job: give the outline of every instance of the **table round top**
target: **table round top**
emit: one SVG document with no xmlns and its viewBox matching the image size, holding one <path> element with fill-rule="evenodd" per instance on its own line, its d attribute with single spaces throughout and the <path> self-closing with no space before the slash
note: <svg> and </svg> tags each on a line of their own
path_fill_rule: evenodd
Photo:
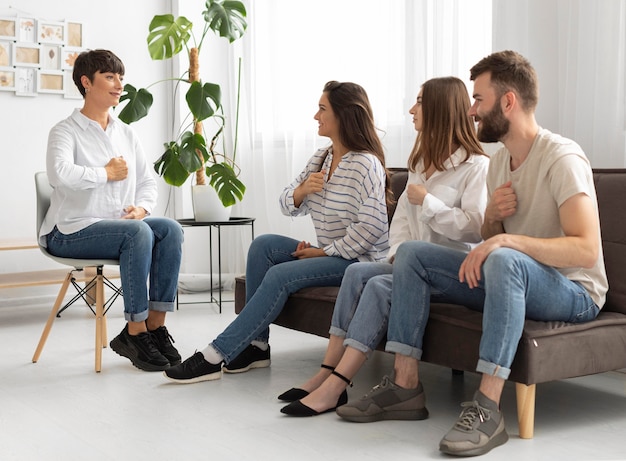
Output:
<svg viewBox="0 0 626 461">
<path fill-rule="evenodd" d="M 183 226 L 198 226 L 221 225 L 227 226 L 230 225 L 237 225 L 252 224 L 255 220 L 255 218 L 247 217 L 230 217 L 228 221 L 197 221 L 193 218 L 177 219 L 177 222 Z"/>
</svg>

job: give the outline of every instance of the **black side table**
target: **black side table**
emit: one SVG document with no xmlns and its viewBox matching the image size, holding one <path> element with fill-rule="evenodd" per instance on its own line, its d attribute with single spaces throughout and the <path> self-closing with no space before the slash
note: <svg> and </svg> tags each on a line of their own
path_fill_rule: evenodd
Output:
<svg viewBox="0 0 626 461">
<path fill-rule="evenodd" d="M 220 314 L 222 311 L 222 302 L 232 301 L 234 300 L 222 300 L 222 293 L 221 248 L 221 228 L 228 226 L 250 226 L 251 230 L 251 239 L 254 240 L 254 224 L 255 218 L 245 217 L 232 217 L 227 221 L 197 221 L 194 219 L 178 219 L 179 224 L 184 227 L 209 227 L 209 233 L 210 270 L 210 302 L 218 304 Z M 213 283 L 213 263 L 212 232 L 213 228 L 217 228 L 218 256 L 218 296 L 217 300 L 214 296 Z M 179 303 L 177 295 L 177 309 L 179 304 L 194 304 L 193 302 L 187 303 Z"/>
</svg>

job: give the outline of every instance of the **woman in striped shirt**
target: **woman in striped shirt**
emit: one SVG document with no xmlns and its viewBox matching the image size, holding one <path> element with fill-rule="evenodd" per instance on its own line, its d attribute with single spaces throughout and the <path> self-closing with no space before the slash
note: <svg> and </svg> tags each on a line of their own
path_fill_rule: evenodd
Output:
<svg viewBox="0 0 626 461">
<path fill-rule="evenodd" d="M 387 184 L 383 149 L 375 129 L 373 115 L 366 92 L 356 83 L 330 81 L 325 85 L 315 117 L 319 124 L 318 135 L 330 138 L 332 145 L 315 153 L 299 176 L 281 193 L 280 204 L 284 214 L 294 216 L 310 214 L 316 231 L 317 245 L 283 236 L 270 234 L 260 236 L 254 240 L 249 250 L 246 273 L 246 306 L 236 319 L 202 351 L 196 353 L 179 365 L 165 370 L 165 376 L 174 382 L 187 383 L 219 379 L 223 372 L 238 373 L 270 365 L 269 326 L 282 310 L 289 295 L 305 287 L 340 285 L 345 269 L 356 261 L 382 261 L 388 251 Z"/>
</svg>

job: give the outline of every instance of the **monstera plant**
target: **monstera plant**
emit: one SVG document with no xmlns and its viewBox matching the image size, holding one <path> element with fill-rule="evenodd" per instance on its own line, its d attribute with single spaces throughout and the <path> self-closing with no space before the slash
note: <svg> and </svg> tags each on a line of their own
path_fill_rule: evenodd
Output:
<svg viewBox="0 0 626 461">
<path fill-rule="evenodd" d="M 237 98 L 233 152 L 228 156 L 224 149 L 222 153 L 215 151 L 224 130 L 226 120 L 221 101 L 221 90 L 218 84 L 202 81 L 199 69 L 199 58 L 204 40 L 210 30 L 232 42 L 241 37 L 247 28 L 246 9 L 242 2 L 233 0 L 207 0 L 203 14 L 204 21 L 198 41 L 194 32 L 192 22 L 183 16 L 175 18 L 171 14 L 154 16 L 149 26 L 148 45 L 150 56 L 155 60 L 170 59 L 184 50 L 189 55 L 189 70 L 176 79 L 175 94 L 179 92 L 179 87 L 186 86 L 185 98 L 189 113 L 185 116 L 181 116 L 182 124 L 176 138 L 165 143 L 165 151 L 154 164 L 155 171 L 170 185 L 181 186 L 194 173 L 196 185 L 206 185 L 207 179 L 216 192 L 225 208 L 244 198 L 245 186 L 238 178 L 239 168 L 236 163 L 237 133 L 239 110 L 239 78 L 237 84 Z M 138 89 L 126 83 L 120 102 L 128 101 L 119 114 L 119 119 L 130 124 L 146 116 L 153 102 L 153 95 L 145 88 Z M 207 135 L 202 122 L 211 119 L 217 121 L 215 132 Z"/>
</svg>

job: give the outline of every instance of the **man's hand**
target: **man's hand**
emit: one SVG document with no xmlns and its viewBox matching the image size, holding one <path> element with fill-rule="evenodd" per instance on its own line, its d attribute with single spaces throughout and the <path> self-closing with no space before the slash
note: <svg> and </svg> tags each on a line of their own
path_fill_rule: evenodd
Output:
<svg viewBox="0 0 626 461">
<path fill-rule="evenodd" d="M 131 205 L 126 207 L 122 210 L 127 214 L 123 216 L 122 215 L 122 219 L 132 219 L 141 220 L 143 219 L 148 215 L 145 209 L 141 207 L 136 207 Z"/>
<path fill-rule="evenodd" d="M 474 288 L 478 286 L 481 279 L 481 268 L 490 253 L 501 246 L 500 241 L 504 234 L 499 234 L 487 240 L 471 250 L 461 265 L 459 271 L 459 280 L 468 284 L 469 288 Z"/>
<path fill-rule="evenodd" d="M 115 157 L 110 160 L 105 167 L 107 175 L 107 180 L 112 181 L 118 181 L 126 179 L 128 175 L 128 168 L 126 162 L 122 156 L 118 157 Z"/>
<path fill-rule="evenodd" d="M 496 188 L 486 208 L 485 215 L 485 221 L 492 222 L 501 222 L 506 218 L 511 216 L 516 212 L 517 198 L 512 186 L 512 182 L 509 181 L 504 184 Z"/>
</svg>

